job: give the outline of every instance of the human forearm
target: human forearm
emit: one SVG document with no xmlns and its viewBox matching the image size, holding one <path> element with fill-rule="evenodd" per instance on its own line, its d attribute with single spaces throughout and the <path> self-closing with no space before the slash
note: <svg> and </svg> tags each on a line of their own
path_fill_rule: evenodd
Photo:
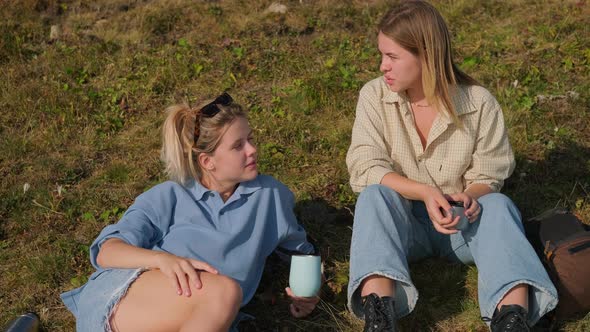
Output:
<svg viewBox="0 0 590 332">
<path fill-rule="evenodd" d="M 430 186 L 407 178 L 394 172 L 390 172 L 385 175 L 381 180 L 381 184 L 390 188 L 394 190 L 405 198 L 413 200 L 420 200 L 424 201 L 425 197 L 430 195 L 430 191 L 439 189 Z"/>
<path fill-rule="evenodd" d="M 218 270 L 205 262 L 199 261 L 194 259 L 179 257 L 172 254 L 142 248 L 130 245 L 118 238 L 112 238 L 105 241 L 101 247 L 96 260 L 99 266 L 106 268 L 136 268 L 159 269 L 171 282 L 178 295 L 182 295 L 191 296 L 191 288 L 188 284 L 189 281 L 199 289 L 203 286 L 197 270 L 201 270 L 218 275 Z"/>
<path fill-rule="evenodd" d="M 474 199 L 477 199 L 489 193 L 493 192 L 489 185 L 478 183 L 477 183 L 469 186 L 464 192 Z"/>
<path fill-rule="evenodd" d="M 155 260 L 159 252 L 153 250 L 141 248 L 128 244 L 122 240 L 117 238 L 112 238 L 107 240 L 102 244 L 97 257 L 97 263 L 104 268 L 137 268 L 141 267 L 150 268 L 154 268 L 156 264 Z"/>
<path fill-rule="evenodd" d="M 386 174 L 393 171 L 393 161 L 387 157 L 386 151 L 380 148 L 371 147 L 365 144 L 357 143 L 353 141 L 349 150 L 346 161 L 348 170 L 350 175 L 350 184 L 354 192 L 361 192 L 366 187 L 373 184 L 378 184 Z"/>
<path fill-rule="evenodd" d="M 352 130 L 351 143 L 347 153 L 346 160 L 348 171 L 350 175 L 350 184 L 354 192 L 362 192 L 367 186 L 380 183 L 384 175 L 396 169 L 396 164 L 392 158 L 391 145 L 385 132 L 385 123 L 384 121 L 386 113 L 383 107 L 379 89 L 371 86 L 365 86 L 360 92 L 355 121 Z"/>
<path fill-rule="evenodd" d="M 457 217 L 455 221 L 450 214 L 445 217 L 441 209 L 448 211 L 450 208 L 448 201 L 439 188 L 412 180 L 393 172 L 385 175 L 382 179 L 381 184 L 386 186 L 394 190 L 405 198 L 413 200 L 419 200 L 423 201 L 429 216 L 435 229 L 442 234 L 452 234 L 457 232 L 454 227 L 458 221 Z"/>
</svg>

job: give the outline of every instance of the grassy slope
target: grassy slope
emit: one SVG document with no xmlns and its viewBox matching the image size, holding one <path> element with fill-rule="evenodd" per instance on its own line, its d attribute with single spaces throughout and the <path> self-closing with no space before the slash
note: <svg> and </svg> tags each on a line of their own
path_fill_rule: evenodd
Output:
<svg viewBox="0 0 590 332">
<path fill-rule="evenodd" d="M 328 281 L 321 309 L 305 322 L 289 319 L 280 289 L 286 284 L 286 271 L 283 266 L 261 285 L 269 292 L 261 292 L 246 310 L 257 315 L 256 330 L 353 330 L 361 327 L 345 310 L 351 213 L 355 198 L 348 186 L 344 158 L 349 141 L 357 93 L 363 82 L 379 75 L 374 26 L 388 5 L 383 1 L 285 1 L 290 10 L 284 15 L 265 13 L 271 1 L 138 1 L 108 0 L 96 4 L 90 1 L 11 0 L 0 3 L 0 288 L 0 327 L 21 312 L 32 309 L 40 313 L 47 331 L 72 331 L 75 323 L 58 298 L 59 293 L 83 283 L 92 270 L 87 258 L 89 244 L 104 226 L 114 222 L 139 193 L 164 179 L 158 159 L 159 131 L 165 105 L 184 100 L 192 102 L 228 89 L 235 98 L 251 110 L 251 120 L 259 141 L 261 170 L 284 181 L 297 194 L 299 218 L 324 249 Z M 590 133 L 590 78 L 590 4 L 584 1 L 485 1 L 483 5 L 467 0 L 434 2 L 451 25 L 458 62 L 496 95 L 504 109 L 518 163 L 514 176 L 507 182 L 505 191 L 512 196 L 527 217 L 556 205 L 569 207 L 586 220 L 590 220 Z M 413 275 L 422 294 L 416 312 L 401 322 L 407 330 L 485 331 L 476 305 L 476 269 L 430 260 L 413 266 Z M 590 328 L 590 317 L 564 324 L 564 331 L 582 331 Z M 51 24 L 62 28 L 59 40 L 48 40 Z M 269 294 L 276 294 L 278 304 L 272 305 Z M 25 182 L 31 187 L 23 193 Z"/>
</svg>

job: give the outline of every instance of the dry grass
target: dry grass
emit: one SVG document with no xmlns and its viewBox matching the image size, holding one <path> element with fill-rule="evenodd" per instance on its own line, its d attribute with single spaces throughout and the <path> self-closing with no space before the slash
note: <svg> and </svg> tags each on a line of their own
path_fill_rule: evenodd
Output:
<svg viewBox="0 0 590 332">
<path fill-rule="evenodd" d="M 322 304 L 308 320 L 293 320 L 287 313 L 282 291 L 286 281 L 285 267 L 277 266 L 279 278 L 264 281 L 259 294 L 246 310 L 259 318 L 249 329 L 278 331 L 295 330 L 359 330 L 362 325 L 345 310 L 351 213 L 356 197 L 348 187 L 344 156 L 348 146 L 358 90 L 363 83 L 379 74 L 374 26 L 387 6 L 386 1 L 284 1 L 289 11 L 284 15 L 265 12 L 272 1 L 122 1 L 8 0 L 0 4 L 0 202 L 0 326 L 27 309 L 39 312 L 46 331 L 74 331 L 74 320 L 58 299 L 60 293 L 84 282 L 92 270 L 88 260 L 88 246 L 103 226 L 114 222 L 140 192 L 165 179 L 158 158 L 159 141 L 158 132 L 164 106 L 184 100 L 192 103 L 226 89 L 250 110 L 261 154 L 260 169 L 284 181 L 298 196 L 297 213 L 311 235 L 321 244 L 326 258 L 327 281 Z M 444 1 L 434 1 L 451 25 L 458 62 L 496 95 L 504 110 L 518 162 L 517 170 L 505 187 L 527 218 L 555 205 L 571 208 L 581 217 L 590 222 L 590 110 L 590 5 L 585 1 Z M 437 331 L 485 331 L 476 302 L 476 269 L 433 260 L 413 265 L 412 274 L 422 293 L 416 312 L 400 322 L 404 330 Z M 590 317 L 563 324 L 563 331 L 590 330 Z M 51 25 L 59 25 L 61 33 L 57 40 L 48 39 Z M 442 278 L 432 277 L 431 270 L 441 271 Z M 31 187 L 23 193 L 25 182 Z"/>
</svg>

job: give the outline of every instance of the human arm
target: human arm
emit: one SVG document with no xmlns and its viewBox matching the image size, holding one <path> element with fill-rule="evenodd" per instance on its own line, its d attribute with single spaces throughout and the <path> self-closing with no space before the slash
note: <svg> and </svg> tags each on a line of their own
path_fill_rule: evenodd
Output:
<svg viewBox="0 0 590 332">
<path fill-rule="evenodd" d="M 477 183 L 473 184 L 464 191 L 465 194 L 469 195 L 472 199 L 476 200 L 485 195 L 493 192 L 492 188 L 489 185 Z"/>
<path fill-rule="evenodd" d="M 297 221 L 294 211 L 295 198 L 292 192 L 285 186 L 279 183 L 276 190 L 278 196 L 277 213 L 277 222 L 284 227 L 285 231 L 280 240 L 277 251 L 281 253 L 285 251 L 290 254 L 298 253 L 307 254 L 319 254 L 313 244 L 308 241 L 306 232 L 303 228 Z M 296 297 L 288 286 L 285 290 L 291 302 L 289 306 L 289 310 L 293 317 L 300 318 L 307 316 L 313 311 L 320 299 L 319 296 L 307 297 Z"/>
<path fill-rule="evenodd" d="M 446 197 L 443 194 L 441 190 L 435 187 L 415 181 L 394 172 L 389 172 L 381 179 L 381 184 L 390 188 L 397 192 L 405 198 L 413 200 L 420 200 L 424 202 L 430 218 L 435 229 L 442 234 L 452 234 L 458 232 L 453 228 L 459 221 L 459 216 L 453 219 L 450 214 L 445 215 L 441 212 L 441 208 L 447 211 L 451 208 Z"/>
<path fill-rule="evenodd" d="M 202 288 L 202 283 L 196 270 L 203 270 L 217 275 L 217 270 L 208 264 L 197 260 L 187 258 L 179 257 L 169 253 L 142 248 L 128 244 L 119 238 L 109 238 L 102 243 L 96 260 L 99 265 L 104 268 L 134 268 L 159 269 L 163 274 L 167 276 L 178 295 L 182 295 L 191 296 L 191 288 L 188 283 L 191 282 L 198 289 Z"/>
<path fill-rule="evenodd" d="M 287 295 L 288 295 L 292 302 L 289 306 L 289 310 L 293 317 L 297 318 L 301 318 L 306 316 L 310 314 L 315 308 L 317 304 L 320 300 L 320 296 L 308 297 L 297 297 L 288 286 L 285 290 Z"/>
<path fill-rule="evenodd" d="M 361 89 L 356 109 L 356 115 L 352 130 L 351 143 L 347 152 L 346 161 L 347 166 L 350 177 L 350 184 L 353 191 L 360 192 L 369 185 L 380 183 L 385 175 L 395 171 L 394 166 L 394 161 L 390 154 L 390 144 L 386 141 L 384 124 L 386 111 L 392 111 L 396 107 L 391 104 L 385 104 L 382 100 L 381 92 L 370 82 Z"/>
<path fill-rule="evenodd" d="M 276 222 L 278 225 L 280 236 L 277 251 L 281 252 L 305 254 L 315 254 L 316 249 L 313 244 L 308 241 L 306 231 L 298 221 L 294 212 L 295 204 L 295 197 L 288 187 L 278 181 L 275 180 L 275 198 Z"/>
<path fill-rule="evenodd" d="M 187 284 L 187 279 L 192 281 L 198 289 L 201 284 L 195 269 L 202 269 L 212 273 L 217 273 L 214 269 L 204 263 L 175 256 L 162 251 L 152 250 L 164 237 L 169 231 L 170 225 L 173 221 L 173 215 L 170 211 L 174 210 L 177 204 L 176 191 L 180 186 L 176 184 L 164 183 L 153 188 L 139 196 L 117 223 L 105 227 L 90 247 L 90 255 L 91 263 L 97 268 L 136 268 L 159 269 L 170 278 L 175 290 L 190 295 L 190 289 Z"/>
<path fill-rule="evenodd" d="M 508 138 L 501 109 L 497 101 L 488 91 L 481 87 L 473 87 L 472 94 L 473 104 L 478 104 L 480 109 L 478 125 L 475 129 L 475 143 L 470 164 L 463 177 L 465 188 L 464 192 L 452 193 L 444 196 L 448 199 L 463 202 L 466 216 L 470 222 L 476 221 L 481 211 L 481 207 L 477 200 L 486 194 L 500 191 L 506 178 L 510 176 L 515 166 L 514 156 Z M 446 211 L 446 207 L 441 207 Z"/>
<path fill-rule="evenodd" d="M 481 87 L 472 87 L 473 104 L 478 104 L 480 109 L 478 125 L 475 132 L 475 144 L 471 163 L 464 175 L 465 190 L 461 193 L 455 193 L 447 195 L 449 199 L 464 202 L 465 214 L 470 222 L 474 222 L 479 216 L 481 209 L 477 199 L 489 193 L 500 191 L 506 178 L 510 176 L 515 166 L 514 156 L 508 138 L 501 109 L 497 101 L 488 91 Z"/>
<path fill-rule="evenodd" d="M 514 155 L 508 137 L 501 108 L 499 104 L 493 96 L 486 90 L 480 87 L 474 87 L 472 92 L 474 100 L 474 104 L 479 104 L 480 116 L 475 138 L 475 146 L 473 151 L 471 163 L 464 175 L 465 192 L 474 198 L 478 198 L 490 192 L 499 192 L 504 184 L 504 180 L 510 176 L 514 170 L 515 164 Z M 480 185 L 485 185 L 489 187 L 489 191 L 482 186 Z"/>
</svg>

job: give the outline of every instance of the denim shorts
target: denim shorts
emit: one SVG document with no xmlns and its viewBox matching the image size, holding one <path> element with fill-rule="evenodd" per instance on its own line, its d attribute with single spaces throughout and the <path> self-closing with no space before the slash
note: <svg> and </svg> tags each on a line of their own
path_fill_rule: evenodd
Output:
<svg viewBox="0 0 590 332">
<path fill-rule="evenodd" d="M 74 315 L 76 319 L 76 330 L 82 332 L 93 332 L 97 331 L 106 332 L 112 332 L 110 324 L 110 319 L 119 302 L 126 294 L 131 285 L 146 269 L 140 268 L 138 269 L 108 269 L 95 272 L 84 286 L 61 294 L 62 300 L 66 306 Z M 237 327 L 240 321 L 252 320 L 255 317 L 240 311 L 230 327 L 230 332 L 238 332 Z"/>
<path fill-rule="evenodd" d="M 146 269 L 107 269 L 95 273 L 84 286 L 61 294 L 61 298 L 68 309 L 73 313 L 76 318 L 76 331 L 100 331 L 111 332 L 110 322 L 110 318 L 114 310 L 122 298 L 127 292 L 130 286 Z"/>
</svg>

